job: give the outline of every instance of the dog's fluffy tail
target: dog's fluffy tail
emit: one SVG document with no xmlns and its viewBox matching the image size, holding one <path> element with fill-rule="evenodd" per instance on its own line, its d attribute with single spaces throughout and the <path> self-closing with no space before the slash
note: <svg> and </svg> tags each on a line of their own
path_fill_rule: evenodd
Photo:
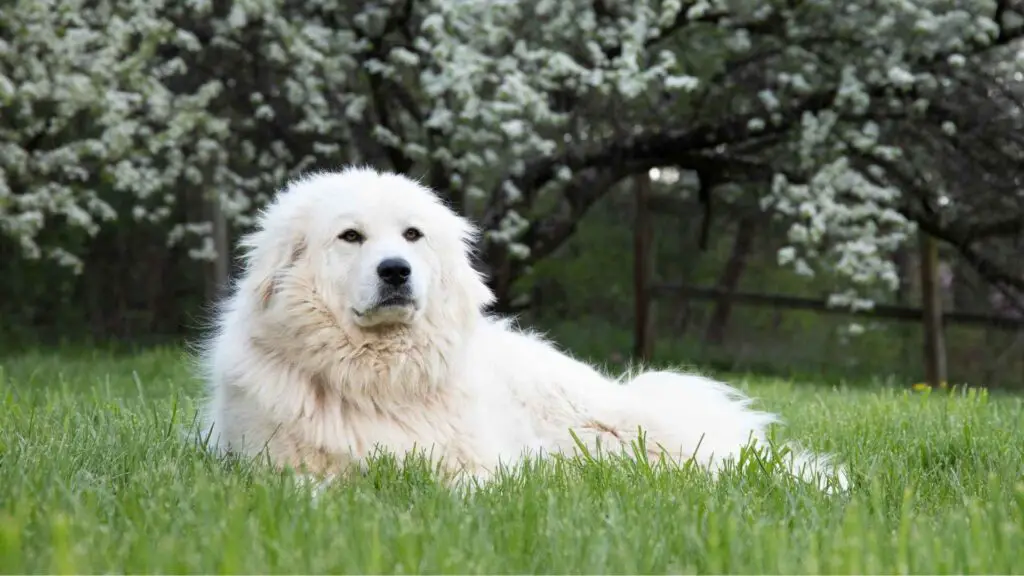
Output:
<svg viewBox="0 0 1024 576">
<path fill-rule="evenodd" d="M 674 453 L 678 446 L 679 460 L 691 459 L 715 472 L 731 459 L 736 462 L 745 446 L 768 447 L 768 426 L 781 421 L 777 415 L 752 409 L 752 400 L 740 391 L 723 383 L 701 376 L 661 371 L 641 373 L 626 382 L 629 398 L 647 430 L 647 444 L 656 443 Z M 848 483 L 846 472 L 830 456 L 805 451 L 794 443 L 776 447 L 776 455 L 791 473 L 800 479 L 814 483 L 825 491 L 846 490 Z"/>
</svg>

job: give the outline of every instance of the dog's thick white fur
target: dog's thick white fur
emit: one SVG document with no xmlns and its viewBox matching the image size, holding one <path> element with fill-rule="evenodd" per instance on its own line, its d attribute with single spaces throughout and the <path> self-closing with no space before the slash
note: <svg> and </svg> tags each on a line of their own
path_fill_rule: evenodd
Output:
<svg viewBox="0 0 1024 576">
<path fill-rule="evenodd" d="M 256 230 L 245 238 L 245 269 L 218 315 L 217 329 L 201 356 L 210 389 L 203 429 L 214 446 L 247 456 L 267 451 L 272 462 L 326 477 L 360 464 L 378 448 L 398 454 L 422 448 L 460 474 L 486 479 L 502 464 L 514 464 L 521 455 L 577 451 L 575 436 L 592 450 L 625 449 L 629 454 L 642 428 L 650 455 L 680 462 L 692 459 L 714 471 L 753 439 L 764 443 L 766 429 L 777 417 L 750 408 L 750 400 L 731 387 L 704 377 L 664 371 L 642 373 L 625 381 L 612 379 L 554 347 L 551 343 L 481 312 L 494 297 L 471 264 L 472 225 L 448 209 L 432 191 L 405 177 L 364 168 L 350 168 L 339 172 L 314 174 L 289 184 L 260 216 Z M 789 462 L 793 472 L 808 479 L 829 476 L 845 487 L 845 475 L 824 457 L 795 450 Z"/>
</svg>

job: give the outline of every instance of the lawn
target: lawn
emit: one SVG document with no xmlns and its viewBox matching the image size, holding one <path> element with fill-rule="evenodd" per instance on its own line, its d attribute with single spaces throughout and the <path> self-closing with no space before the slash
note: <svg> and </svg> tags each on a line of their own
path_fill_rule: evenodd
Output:
<svg viewBox="0 0 1024 576">
<path fill-rule="evenodd" d="M 707 573 L 1010 573 L 1024 571 L 1024 436 L 1021 398 L 983 394 L 913 393 L 878 386 L 835 389 L 746 376 L 735 381 L 791 422 L 778 436 L 797 439 L 814 449 L 834 451 L 852 467 L 855 485 L 849 494 L 832 498 L 767 471 L 754 461 L 713 482 L 695 470 L 651 470 L 642 466 L 564 460 L 535 464 L 476 493 L 458 493 L 439 486 L 422 465 L 398 466 L 387 458 L 374 464 L 366 477 L 333 486 L 314 500 L 308 489 L 259 462 L 218 461 L 181 440 L 180 429 L 192 423 L 198 387 L 180 350 L 166 349 L 131 356 L 92 352 L 24 355 L 0 361 L 0 571 L 7 573 L 185 572 L 412 573 Z"/>
</svg>

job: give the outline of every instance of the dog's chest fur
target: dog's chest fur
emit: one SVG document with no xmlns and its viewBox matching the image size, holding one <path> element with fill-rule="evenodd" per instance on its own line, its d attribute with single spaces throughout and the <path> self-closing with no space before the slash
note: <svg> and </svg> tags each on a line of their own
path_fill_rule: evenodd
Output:
<svg viewBox="0 0 1024 576">
<path fill-rule="evenodd" d="M 472 435 L 466 418 L 474 402 L 457 383 L 452 362 L 437 345 L 422 346 L 412 337 L 390 333 L 388 338 L 365 339 L 357 343 L 347 338 L 333 338 L 331 346 L 305 345 L 306 361 L 298 365 L 287 356 L 272 353 L 273 348 L 256 345 L 266 362 L 261 365 L 239 365 L 234 380 L 245 392 L 234 401 L 247 402 L 271 401 L 263 406 L 268 425 L 275 427 L 286 441 L 268 443 L 272 460 L 292 460 L 274 451 L 305 453 L 295 465 L 310 464 L 312 468 L 325 468 L 316 462 L 341 462 L 364 459 L 380 449 L 400 454 L 414 450 L 432 450 L 435 457 L 442 456 L 454 464 L 472 462 Z"/>
</svg>

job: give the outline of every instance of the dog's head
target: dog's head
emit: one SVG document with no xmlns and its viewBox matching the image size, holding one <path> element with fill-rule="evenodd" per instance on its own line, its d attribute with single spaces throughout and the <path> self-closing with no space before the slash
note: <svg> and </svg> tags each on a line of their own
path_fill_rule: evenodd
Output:
<svg viewBox="0 0 1024 576">
<path fill-rule="evenodd" d="M 458 331 L 475 320 L 493 296 L 471 264 L 470 248 L 476 232 L 470 223 L 447 208 L 431 190 L 403 176 L 352 167 L 341 172 L 315 174 L 289 184 L 260 216 L 256 230 L 242 241 L 247 251 L 246 272 L 239 286 L 259 313 L 275 307 L 283 314 L 328 314 L 348 331 L 385 333 L 389 327 L 412 328 L 429 325 L 438 330 Z"/>
</svg>

